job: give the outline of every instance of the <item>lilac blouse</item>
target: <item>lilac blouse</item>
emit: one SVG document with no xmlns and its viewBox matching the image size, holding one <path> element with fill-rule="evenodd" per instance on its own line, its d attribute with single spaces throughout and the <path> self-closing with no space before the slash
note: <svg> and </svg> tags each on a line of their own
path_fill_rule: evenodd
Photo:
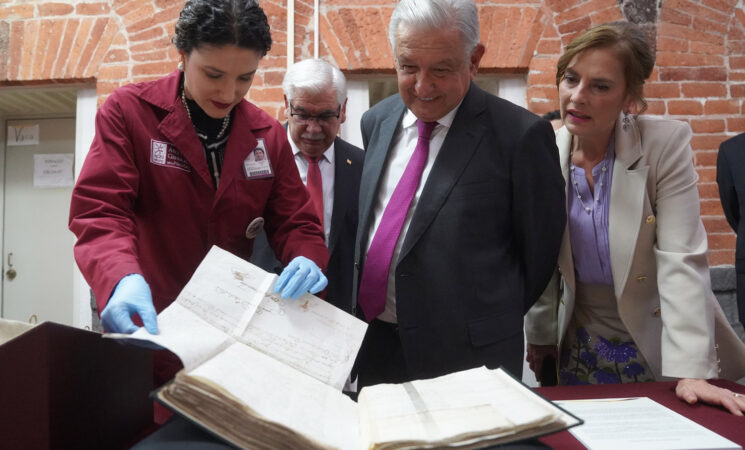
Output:
<svg viewBox="0 0 745 450">
<path fill-rule="evenodd" d="M 613 279 L 610 264 L 609 239 L 609 228 L 608 224 L 612 175 L 615 157 L 614 146 L 614 139 L 612 138 L 605 158 L 592 169 L 592 175 L 594 182 L 594 197 L 589 187 L 584 169 L 575 166 L 570 162 L 568 189 L 568 217 L 570 240 L 576 278 L 578 282 L 586 284 L 596 284 L 613 285 Z"/>
</svg>

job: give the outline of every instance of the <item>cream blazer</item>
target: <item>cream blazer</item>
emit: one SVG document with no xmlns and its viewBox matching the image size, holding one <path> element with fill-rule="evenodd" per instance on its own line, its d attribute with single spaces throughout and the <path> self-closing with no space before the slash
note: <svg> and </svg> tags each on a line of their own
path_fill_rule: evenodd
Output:
<svg viewBox="0 0 745 450">
<path fill-rule="evenodd" d="M 648 116 L 634 118 L 631 122 L 625 131 L 620 116 L 615 131 L 615 162 L 613 172 L 609 217 L 610 255 L 615 294 L 621 319 L 644 356 L 657 380 L 668 378 L 724 378 L 736 380 L 745 376 L 745 346 L 732 329 L 712 292 L 707 257 L 707 236 L 700 218 L 700 206 L 690 141 L 693 134 L 685 122 Z M 568 227 L 564 231 L 557 272 L 542 296 L 527 314 L 525 322 L 527 342 L 534 344 L 560 344 L 573 311 L 575 286 L 574 270 Z M 571 135 L 564 126 L 556 134 L 563 176 L 567 181 Z"/>
</svg>

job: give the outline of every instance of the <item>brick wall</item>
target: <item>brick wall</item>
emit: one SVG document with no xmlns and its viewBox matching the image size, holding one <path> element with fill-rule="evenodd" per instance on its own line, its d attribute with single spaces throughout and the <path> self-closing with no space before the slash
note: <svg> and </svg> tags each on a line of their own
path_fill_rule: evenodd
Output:
<svg viewBox="0 0 745 450">
<path fill-rule="evenodd" d="M 562 47 L 577 33 L 599 23 L 624 18 L 641 24 L 657 47 L 657 66 L 645 89 L 650 112 L 688 121 L 694 132 L 693 145 L 698 173 L 702 216 L 709 235 L 710 260 L 713 265 L 733 263 L 734 236 L 723 217 L 715 184 L 715 164 L 718 145 L 725 138 L 745 131 L 745 7 L 740 0 L 592 0 L 499 1 L 479 0 L 483 40 L 487 49 L 482 66 L 483 72 L 527 74 L 527 102 L 531 111 L 542 113 L 556 108 L 555 65 Z M 114 88 L 126 83 L 158 78 L 176 67 L 176 53 L 170 41 L 176 19 L 183 4 L 180 0 L 111 0 L 103 2 L 16 0 L 0 0 L 0 85 L 95 82 L 101 103 Z M 335 61 L 347 74 L 392 73 L 392 54 L 387 41 L 387 25 L 394 2 L 381 0 L 321 0 L 319 28 L 321 57 Z M 249 99 L 280 119 L 283 113 L 280 83 L 286 66 L 286 1 L 261 0 L 270 22 L 274 43 L 249 92 Z M 312 56 L 313 39 L 312 1 L 295 1 L 295 60 Z"/>
</svg>

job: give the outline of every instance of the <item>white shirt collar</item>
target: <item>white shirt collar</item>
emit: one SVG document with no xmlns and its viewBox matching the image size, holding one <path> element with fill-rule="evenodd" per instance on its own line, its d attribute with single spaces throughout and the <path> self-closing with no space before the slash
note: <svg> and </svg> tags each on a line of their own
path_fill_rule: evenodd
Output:
<svg viewBox="0 0 745 450">
<path fill-rule="evenodd" d="M 453 109 L 444 116 L 437 120 L 438 125 L 441 125 L 449 129 L 451 126 L 455 116 L 463 100 Z M 413 112 L 407 108 L 407 109 L 402 121 L 402 125 L 404 129 L 413 126 L 415 126 L 417 119 Z"/>
<path fill-rule="evenodd" d="M 334 162 L 334 141 L 332 141 L 331 145 L 325 150 L 323 154 L 323 158 L 331 164 L 335 163 Z M 290 135 L 289 125 L 288 123 L 287 134 L 287 138 L 290 144 L 293 151 L 293 155 L 297 156 L 301 153 L 299 149 Z M 302 157 L 302 153 L 300 156 Z"/>
</svg>

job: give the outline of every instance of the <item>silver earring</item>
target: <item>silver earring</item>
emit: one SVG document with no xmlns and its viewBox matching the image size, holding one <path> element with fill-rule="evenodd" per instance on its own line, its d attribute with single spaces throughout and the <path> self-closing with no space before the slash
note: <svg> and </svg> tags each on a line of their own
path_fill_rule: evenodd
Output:
<svg viewBox="0 0 745 450">
<path fill-rule="evenodd" d="M 179 61 L 177 65 L 177 69 L 182 72 L 184 71 L 184 66 L 183 61 Z"/>
<path fill-rule="evenodd" d="M 622 129 L 626 132 L 631 125 L 631 122 L 629 117 L 629 113 L 628 111 L 624 111 L 624 116 L 622 120 Z"/>
</svg>

